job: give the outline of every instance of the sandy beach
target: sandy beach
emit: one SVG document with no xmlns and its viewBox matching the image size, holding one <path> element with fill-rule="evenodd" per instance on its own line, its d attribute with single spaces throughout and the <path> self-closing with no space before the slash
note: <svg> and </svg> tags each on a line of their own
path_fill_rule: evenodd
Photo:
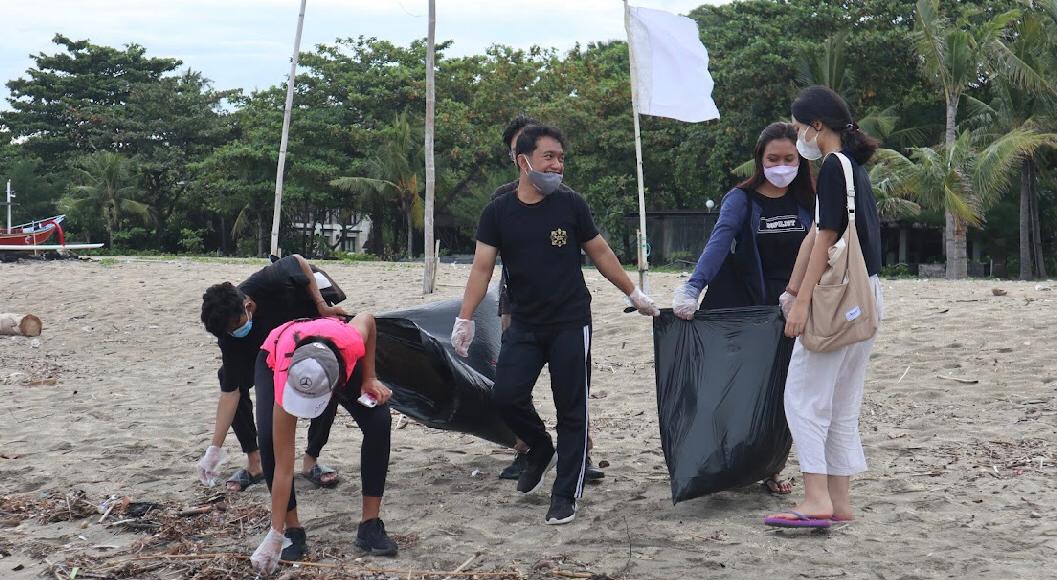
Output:
<svg viewBox="0 0 1057 580">
<path fill-rule="evenodd" d="M 383 519 L 402 546 L 398 559 L 361 559 L 352 544 L 359 516 L 359 430 L 342 410 L 320 460 L 340 471 L 343 481 L 335 490 L 316 490 L 299 479 L 298 494 L 314 562 L 343 565 L 349 578 L 368 568 L 412 571 L 388 577 L 415 577 L 417 571 L 452 571 L 476 554 L 465 568 L 531 578 L 555 577 L 692 578 L 1053 578 L 1057 573 L 1057 282 L 885 280 L 886 316 L 871 359 L 861 426 L 870 471 L 852 482 L 859 519 L 820 535 L 777 531 L 761 525 L 763 515 L 789 506 L 803 492 L 793 453 L 787 473 L 798 476 L 792 499 L 770 496 L 757 485 L 673 505 L 659 440 L 649 320 L 622 313 L 623 296 L 595 271 L 585 271 L 594 312 L 592 420 L 595 462 L 608 462 L 606 479 L 587 488 L 576 522 L 562 527 L 543 526 L 547 495 L 520 497 L 510 482 L 496 478 L 513 453 L 472 436 L 429 429 L 413 423 L 394 431 Z M 0 312 L 33 313 L 45 322 L 41 338 L 0 337 L 0 446 L 0 495 L 20 501 L 81 490 L 94 505 L 113 495 L 139 501 L 191 507 L 222 490 L 205 488 L 195 479 L 194 466 L 209 441 L 216 404 L 219 351 L 198 320 L 202 291 L 216 281 L 240 281 L 265 264 L 261 261 L 117 259 L 0 264 Z M 99 523 L 100 515 L 52 523 L 11 512 L 0 514 L 0 578 L 66 577 L 77 558 L 109 559 L 162 553 L 173 545 L 143 542 L 151 533 Z M 347 311 L 383 312 L 461 295 L 469 265 L 442 265 L 437 295 L 421 296 L 421 266 L 389 263 L 322 264 L 348 293 Z M 249 516 L 223 532 L 179 539 L 199 552 L 251 554 L 267 524 Z M 137 578 L 229 577 L 192 564 L 164 562 Z M 679 274 L 651 273 L 652 295 L 666 307 Z M 259 484 L 231 503 L 240 509 L 265 508 L 268 490 Z M 545 419 L 554 424 L 546 371 L 534 395 Z M 228 437 L 225 476 L 245 462 L 233 433 Z M 230 560 L 231 577 L 252 577 L 248 563 Z M 296 577 L 311 577 L 322 569 L 282 569 Z M 82 566 L 77 577 L 106 577 L 105 572 Z"/>
</svg>

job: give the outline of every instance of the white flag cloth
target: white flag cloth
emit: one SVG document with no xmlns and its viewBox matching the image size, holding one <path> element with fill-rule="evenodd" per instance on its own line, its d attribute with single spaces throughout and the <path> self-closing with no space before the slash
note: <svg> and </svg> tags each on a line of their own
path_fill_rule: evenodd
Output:
<svg viewBox="0 0 1057 580">
<path fill-rule="evenodd" d="M 699 122 L 719 118 L 719 112 L 711 96 L 714 84 L 708 69 L 708 52 L 700 40 L 697 22 L 689 18 L 654 9 L 630 7 L 627 22 L 629 42 L 632 51 L 638 112 L 647 115 L 666 117 L 688 122 Z"/>
</svg>

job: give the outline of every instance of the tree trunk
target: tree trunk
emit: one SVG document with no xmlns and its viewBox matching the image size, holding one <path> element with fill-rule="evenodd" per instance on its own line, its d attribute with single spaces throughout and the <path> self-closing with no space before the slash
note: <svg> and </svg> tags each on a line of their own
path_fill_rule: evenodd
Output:
<svg viewBox="0 0 1057 580">
<path fill-rule="evenodd" d="M 264 257 L 264 228 L 263 219 L 261 215 L 257 215 L 257 257 Z"/>
<path fill-rule="evenodd" d="M 221 242 L 220 247 L 222 255 L 228 255 L 228 232 L 226 228 L 226 221 L 223 214 L 219 215 Z"/>
<path fill-rule="evenodd" d="M 1020 173 L 1019 232 L 1019 277 L 1023 280 L 1033 280 L 1034 263 L 1033 254 L 1031 210 L 1031 187 L 1033 179 L 1030 160 L 1024 160 Z"/>
<path fill-rule="evenodd" d="M 1034 259 L 1036 275 L 1040 278 L 1047 278 L 1039 220 L 1039 199 L 1037 189 L 1037 171 L 1034 159 L 1029 159 L 1028 162 L 1031 166 L 1032 178 L 1029 190 L 1030 212 L 1032 235 L 1032 251 Z"/>
<path fill-rule="evenodd" d="M 946 278 L 951 279 L 964 279 L 967 275 L 967 245 L 966 226 L 951 213 L 949 208 L 945 208 L 945 232 Z M 953 95 L 948 98 L 946 109 L 946 121 L 945 144 L 948 149 L 948 154 L 956 139 L 956 120 L 959 95 Z"/>
<path fill-rule="evenodd" d="M 413 235 L 414 231 L 413 226 L 413 212 L 411 207 L 408 207 L 406 214 L 407 240 L 407 256 L 409 259 L 413 258 Z"/>
</svg>

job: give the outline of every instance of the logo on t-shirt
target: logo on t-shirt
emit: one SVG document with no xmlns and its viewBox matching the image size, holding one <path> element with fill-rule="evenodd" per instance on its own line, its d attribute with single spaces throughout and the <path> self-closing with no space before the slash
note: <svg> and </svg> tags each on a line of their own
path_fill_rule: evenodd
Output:
<svg viewBox="0 0 1057 580">
<path fill-rule="evenodd" d="M 779 216 L 768 218 L 762 218 L 759 233 L 781 233 L 799 231 L 804 231 L 804 228 L 797 216 L 793 215 L 787 215 L 785 216 Z"/>
<path fill-rule="evenodd" d="M 558 247 L 562 247 L 567 243 L 568 239 L 567 232 L 560 228 L 559 228 L 551 232 L 550 236 L 552 246 Z"/>
</svg>

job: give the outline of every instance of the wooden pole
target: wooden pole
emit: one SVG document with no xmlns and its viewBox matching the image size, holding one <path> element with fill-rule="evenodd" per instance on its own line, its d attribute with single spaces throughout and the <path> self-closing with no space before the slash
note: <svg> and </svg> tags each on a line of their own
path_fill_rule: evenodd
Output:
<svg viewBox="0 0 1057 580">
<path fill-rule="evenodd" d="M 437 252 L 434 241 L 435 181 L 434 146 L 435 98 L 435 0 L 428 0 L 429 7 L 426 64 L 426 106 L 424 151 L 425 157 L 425 185 L 424 248 L 425 252 L 424 263 L 423 294 L 431 294 L 435 291 L 436 263 Z"/>
<path fill-rule="evenodd" d="M 295 84 L 296 72 L 306 4 L 306 0 L 301 0 L 298 22 L 296 30 L 285 104 L 280 146 L 277 168 L 271 237 L 271 255 L 277 257 L 281 254 L 278 245 L 283 189 L 284 171 L 288 142 L 288 138 Z"/>
<path fill-rule="evenodd" d="M 626 0 L 624 0 L 625 14 L 625 24 L 628 35 L 628 42 L 630 66 L 630 76 L 632 97 L 636 161 L 636 169 L 638 192 L 639 227 L 636 232 L 639 273 L 639 286 L 643 292 L 647 292 L 648 250 L 646 228 L 646 215 L 644 197 L 644 181 L 642 163 L 642 151 L 637 97 L 636 60 L 631 41 L 630 20 L 630 9 Z"/>
</svg>

